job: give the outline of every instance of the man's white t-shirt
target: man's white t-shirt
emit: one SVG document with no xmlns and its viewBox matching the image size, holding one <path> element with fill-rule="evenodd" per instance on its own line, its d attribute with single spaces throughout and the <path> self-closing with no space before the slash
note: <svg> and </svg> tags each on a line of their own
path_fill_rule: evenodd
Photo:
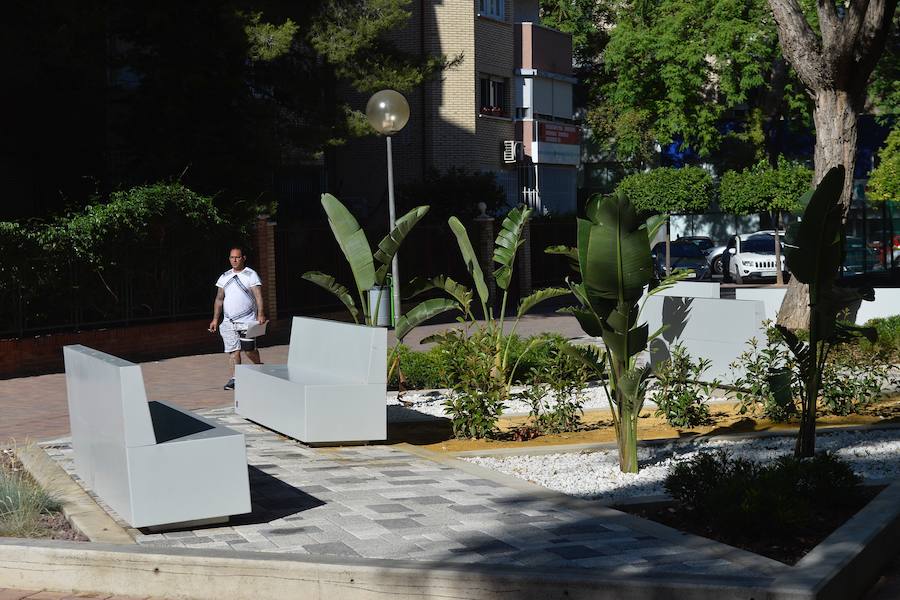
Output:
<svg viewBox="0 0 900 600">
<path fill-rule="evenodd" d="M 261 286 L 261 281 L 257 273 L 247 266 L 240 271 L 228 270 L 217 279 L 216 286 L 224 290 L 224 317 L 238 323 L 246 323 L 251 324 L 257 322 L 257 308 L 251 287 Z"/>
</svg>

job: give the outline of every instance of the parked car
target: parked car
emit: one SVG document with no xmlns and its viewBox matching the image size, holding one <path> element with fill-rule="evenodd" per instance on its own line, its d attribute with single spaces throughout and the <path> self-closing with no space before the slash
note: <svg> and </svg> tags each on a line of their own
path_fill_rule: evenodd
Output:
<svg viewBox="0 0 900 600">
<path fill-rule="evenodd" d="M 845 240 L 845 253 L 844 260 L 841 267 L 841 275 L 845 276 L 858 275 L 875 271 L 883 271 L 883 266 L 877 249 L 866 245 L 862 237 L 855 236 L 847 236 Z"/>
<path fill-rule="evenodd" d="M 712 238 L 705 236 L 682 236 L 676 241 L 689 241 L 697 245 L 706 256 L 710 269 L 710 274 L 722 274 L 722 261 L 721 256 L 725 249 L 725 246 L 717 246 Z"/>
<path fill-rule="evenodd" d="M 726 280 L 730 280 L 740 284 L 748 280 L 763 280 L 776 278 L 775 254 L 775 240 L 773 230 L 733 236 L 729 241 L 723 254 L 723 272 Z M 781 269 L 784 274 L 788 273 L 785 266 L 784 246 L 782 242 L 781 255 Z M 783 231 L 779 233 L 780 237 L 784 235 Z"/>
<path fill-rule="evenodd" d="M 706 256 L 695 243 L 680 239 L 670 242 L 670 258 L 673 271 L 677 269 L 691 271 L 688 277 L 692 279 L 710 279 L 709 265 Z M 655 276 L 659 279 L 663 279 L 666 275 L 665 269 L 666 257 L 665 242 L 659 242 L 652 248 L 651 255 L 653 260 Z"/>
</svg>

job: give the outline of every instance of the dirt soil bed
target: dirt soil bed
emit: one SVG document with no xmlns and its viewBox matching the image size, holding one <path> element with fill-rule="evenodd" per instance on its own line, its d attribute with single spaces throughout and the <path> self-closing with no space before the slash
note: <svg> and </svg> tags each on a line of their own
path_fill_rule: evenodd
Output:
<svg viewBox="0 0 900 600">
<path fill-rule="evenodd" d="M 527 441 L 514 441 L 509 432 L 527 422 L 525 417 L 502 418 L 499 423 L 501 432 L 497 439 L 462 440 L 454 439 L 449 419 L 439 419 L 431 421 L 388 424 L 388 443 L 406 442 L 441 452 L 455 452 L 490 449 L 539 447 L 555 445 L 615 442 L 615 434 L 608 409 L 585 412 L 582 421 L 584 426 L 578 431 L 537 437 Z M 637 434 L 641 440 L 683 438 L 780 430 L 796 430 L 799 422 L 777 423 L 762 418 L 739 413 L 737 404 L 715 403 L 710 405 L 713 424 L 686 430 L 679 430 L 668 425 L 664 418 L 655 417 L 650 409 L 642 411 Z M 825 416 L 818 419 L 818 428 L 843 426 L 900 423 L 900 395 L 893 395 L 874 404 L 862 414 L 845 416 Z"/>
<path fill-rule="evenodd" d="M 40 519 L 35 528 L 36 534 L 32 537 L 48 539 L 78 541 L 90 541 L 72 526 L 61 512 L 52 512 L 54 513 L 41 515 Z M 0 448 L 0 470 L 3 474 L 24 472 L 24 468 L 11 448 Z M 26 475 L 30 480 L 30 475 Z"/>
<path fill-rule="evenodd" d="M 612 506 L 618 510 L 657 522 L 682 531 L 712 539 L 762 555 L 792 566 L 839 527 L 857 513 L 882 490 L 885 486 L 868 486 L 863 488 L 860 500 L 856 503 L 838 508 L 816 506 L 813 511 L 811 525 L 803 531 L 791 535 L 774 538 L 756 539 L 729 536 L 714 530 L 705 523 L 687 517 L 675 509 L 671 503 L 646 506 L 636 505 Z"/>
</svg>

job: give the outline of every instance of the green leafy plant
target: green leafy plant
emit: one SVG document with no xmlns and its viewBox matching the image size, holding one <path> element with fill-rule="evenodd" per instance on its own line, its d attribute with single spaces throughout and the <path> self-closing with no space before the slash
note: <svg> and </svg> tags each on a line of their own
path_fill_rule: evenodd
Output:
<svg viewBox="0 0 900 600">
<path fill-rule="evenodd" d="M 793 332 L 782 326 L 777 326 L 797 362 L 803 387 L 801 399 L 801 421 L 795 452 L 798 457 L 809 457 L 815 454 L 815 433 L 817 404 L 824 366 L 833 345 L 862 335 L 873 341 L 878 333 L 872 328 L 863 328 L 837 322 L 839 312 L 858 300 L 874 300 L 874 290 L 839 288 L 834 285 L 837 274 L 844 257 L 843 211 L 841 201 L 845 175 L 843 165 L 829 169 L 810 197 L 801 221 L 788 232 L 789 242 L 787 253 L 787 265 L 798 281 L 808 285 L 810 313 L 808 342 L 803 341 Z"/>
<path fill-rule="evenodd" d="M 647 323 L 641 323 L 639 302 L 652 278 L 652 265 L 649 249 L 648 227 L 623 192 L 607 197 L 594 196 L 585 207 L 586 219 L 578 219 L 577 252 L 581 282 L 566 281 L 580 305 L 563 310 L 573 314 L 587 335 L 602 337 L 607 351 L 596 357 L 604 363 L 594 363 L 596 373 L 605 370 L 608 374 L 607 394 L 617 437 L 620 469 L 624 472 L 637 472 L 637 420 L 644 402 L 650 370 L 649 366 L 637 367 L 636 358 L 662 330 L 650 334 Z M 648 293 L 648 297 L 670 287 L 681 275 L 663 281 L 658 287 Z M 661 222 L 657 218 L 651 227 L 658 228 Z"/>
<path fill-rule="evenodd" d="M 889 360 L 898 361 L 900 358 L 900 315 L 896 315 L 888 317 L 872 319 L 866 323 L 866 327 L 872 327 L 876 330 L 877 338 L 874 342 L 864 339 L 860 340 L 861 346 L 865 349 L 870 350 L 883 355 Z"/>
<path fill-rule="evenodd" d="M 767 334 L 764 347 L 756 338 L 751 338 L 747 343 L 748 347 L 731 366 L 732 370 L 740 375 L 734 378 L 733 384 L 736 389 L 735 396 L 739 403 L 739 414 L 759 411 L 763 416 L 776 422 L 786 422 L 798 413 L 794 398 L 801 394 L 799 384 L 795 384 L 795 364 L 779 333 L 773 327 L 767 327 Z M 784 373 L 787 373 L 787 389 L 785 394 Z"/>
<path fill-rule="evenodd" d="M 849 465 L 832 454 L 821 453 L 805 460 L 783 455 L 770 464 L 762 465 L 740 458 L 732 458 L 726 451 L 712 453 L 703 452 L 688 460 L 676 463 L 670 470 L 664 484 L 667 491 L 677 502 L 677 509 L 690 518 L 708 525 L 718 532 L 744 539 L 756 539 L 794 534 L 810 523 L 814 506 L 843 506 L 854 503 L 860 496 L 860 478 L 854 474 Z"/>
<path fill-rule="evenodd" d="M 559 433 L 576 430 L 580 426 L 585 398 L 584 391 L 590 375 L 589 368 L 578 354 L 579 350 L 571 351 L 571 345 L 566 340 L 546 345 L 549 349 L 547 359 L 530 370 L 530 385 L 522 397 L 531 404 L 530 419 L 537 431 L 543 434 Z"/>
<path fill-rule="evenodd" d="M 45 491 L 8 455 L 4 454 L 0 459 L 0 536 L 23 537 L 31 537 L 42 534 L 45 527 L 42 523 L 42 516 L 60 510 L 60 503 Z"/>
<path fill-rule="evenodd" d="M 845 343 L 833 347 L 824 366 L 822 374 L 821 397 L 821 405 L 826 413 L 841 416 L 860 412 L 871 405 L 881 396 L 883 387 L 894 380 L 891 375 L 891 364 L 878 354 L 866 350 L 855 344 Z"/>
<path fill-rule="evenodd" d="M 370 310 L 366 292 L 376 286 L 384 287 L 391 267 L 391 263 L 401 244 L 411 230 L 428 212 L 428 206 L 418 206 L 397 219 L 393 228 L 381 241 L 373 255 L 365 233 L 348 209 L 335 197 L 327 193 L 322 195 L 321 202 L 328 217 L 328 222 L 336 240 L 352 271 L 357 294 L 356 300 L 346 287 L 336 282 L 335 277 L 316 271 L 305 272 L 301 277 L 330 292 L 338 298 L 348 310 L 356 323 L 360 323 L 359 318 L 361 312 L 365 324 L 372 325 L 378 322 L 377 308 L 373 315 Z M 377 302 L 375 307 L 379 307 L 381 303 Z"/>
<path fill-rule="evenodd" d="M 703 375 L 708 369 L 711 363 L 708 359 L 693 360 L 681 344 L 675 344 L 670 349 L 671 357 L 658 365 L 654 369 L 657 381 L 649 387 L 656 392 L 653 399 L 657 406 L 656 416 L 664 416 L 670 425 L 677 428 L 690 428 L 711 423 L 709 407 L 705 400 L 720 383 L 716 378 L 710 383 L 701 382 Z"/>
</svg>

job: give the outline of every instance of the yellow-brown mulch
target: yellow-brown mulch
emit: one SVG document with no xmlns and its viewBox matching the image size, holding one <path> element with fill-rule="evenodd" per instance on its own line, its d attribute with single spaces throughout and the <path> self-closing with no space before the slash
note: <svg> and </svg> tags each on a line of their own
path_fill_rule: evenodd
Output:
<svg viewBox="0 0 900 600">
<path fill-rule="evenodd" d="M 453 438 L 449 420 L 390 424 L 388 428 L 388 443 L 406 442 L 440 452 L 454 452 L 489 449 L 539 447 L 552 445 L 601 443 L 616 441 L 609 410 L 593 410 L 585 412 L 582 419 L 583 427 L 579 431 L 560 434 L 540 436 L 527 441 L 518 441 L 498 439 L 458 440 Z M 799 422 L 777 423 L 750 414 L 740 415 L 737 409 L 738 405 L 729 403 L 710 404 L 711 415 L 714 421 L 712 425 L 698 427 L 688 430 L 678 430 L 668 425 L 664 418 L 654 416 L 650 410 L 642 411 L 637 434 L 641 440 L 678 438 L 702 435 L 717 435 L 763 431 L 796 429 Z M 835 416 L 820 417 L 817 422 L 819 428 L 841 426 L 864 425 L 880 423 L 900 423 L 900 395 L 893 395 L 877 402 L 860 414 L 843 417 Z M 507 432 L 526 423 L 525 416 L 500 419 L 500 431 Z"/>
</svg>

